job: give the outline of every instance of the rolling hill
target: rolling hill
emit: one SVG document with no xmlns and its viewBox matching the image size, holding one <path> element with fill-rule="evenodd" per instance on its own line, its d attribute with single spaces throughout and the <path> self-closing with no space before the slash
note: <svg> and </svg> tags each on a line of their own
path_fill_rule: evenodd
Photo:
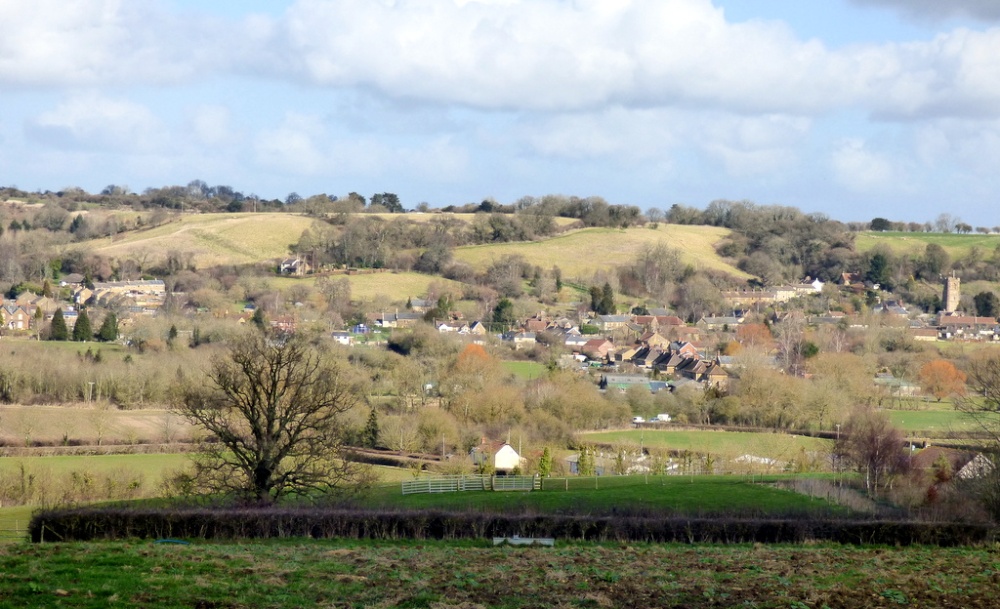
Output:
<svg viewBox="0 0 1000 609">
<path fill-rule="evenodd" d="M 587 278 L 596 270 L 602 268 L 608 269 L 631 262 L 644 246 L 662 243 L 681 251 L 683 260 L 697 268 L 719 270 L 741 278 L 751 277 L 722 259 L 715 251 L 714 246 L 730 233 L 729 229 L 714 227 L 662 224 L 657 228 L 631 228 L 627 229 L 591 228 L 576 230 L 543 241 L 480 245 L 455 248 L 455 259 L 468 263 L 479 271 L 485 269 L 494 261 L 508 255 L 520 255 L 534 264 L 546 268 L 557 265 L 567 278 Z"/>
<path fill-rule="evenodd" d="M 274 260 L 288 256 L 290 245 L 298 241 L 303 231 L 310 227 L 315 219 L 301 215 L 273 213 L 261 214 L 220 214 L 185 214 L 177 220 L 149 229 L 119 234 L 113 238 L 103 238 L 83 242 L 78 246 L 86 251 L 117 258 L 146 257 L 147 265 L 163 260 L 171 252 L 179 252 L 190 256 L 195 267 L 200 269 L 223 264 L 249 264 Z"/>
</svg>

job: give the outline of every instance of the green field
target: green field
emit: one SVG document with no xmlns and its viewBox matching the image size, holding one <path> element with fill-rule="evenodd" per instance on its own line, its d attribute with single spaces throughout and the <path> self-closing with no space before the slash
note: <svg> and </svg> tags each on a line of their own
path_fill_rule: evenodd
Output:
<svg viewBox="0 0 1000 609">
<path fill-rule="evenodd" d="M 616 229 L 604 228 L 591 228 L 579 230 L 541 241 L 469 246 L 454 249 L 455 259 L 469 264 L 478 270 L 483 270 L 495 261 L 509 255 L 521 255 L 532 264 L 547 268 L 558 266 L 566 278 L 590 277 L 598 268 L 607 269 L 632 262 L 644 246 L 662 244 L 680 250 L 684 261 L 697 267 L 719 270 L 744 279 L 750 276 L 726 262 L 715 253 L 714 246 L 730 232 L 725 228 L 662 224 L 657 229 L 645 228 Z"/>
<path fill-rule="evenodd" d="M 461 295 L 460 283 L 440 277 L 412 272 L 386 272 L 382 273 L 351 275 L 331 275 L 334 281 L 345 279 L 350 283 L 352 300 L 370 300 L 383 297 L 401 306 L 410 297 L 422 297 L 427 294 L 429 286 L 433 283 Z M 287 290 L 297 285 L 315 286 L 316 277 L 307 276 L 302 278 L 278 277 L 268 278 L 269 284 L 279 290 Z"/>
<path fill-rule="evenodd" d="M 186 454 L 169 453 L 167 454 L 145 454 L 82 456 L 20 457 L 0 457 L 0 474 L 9 473 L 17 469 L 23 464 L 28 470 L 37 472 L 46 471 L 57 476 L 77 471 L 86 471 L 96 473 L 105 473 L 125 468 L 141 473 L 145 477 L 158 479 L 165 472 L 183 467 L 191 457 Z"/>
<path fill-rule="evenodd" d="M 503 367 L 520 379 L 525 380 L 532 380 L 540 377 L 545 374 L 546 370 L 545 366 L 536 362 L 518 361 L 503 361 Z"/>
<path fill-rule="evenodd" d="M 953 410 L 885 410 L 894 426 L 906 433 L 923 432 L 932 437 L 934 433 L 962 432 L 979 430 L 978 426 L 973 420 L 963 413 Z"/>
<path fill-rule="evenodd" d="M 364 504 L 369 506 L 414 509 L 439 508 L 443 509 L 485 511 L 504 513 L 553 513 L 604 514 L 629 511 L 671 513 L 695 516 L 719 514 L 752 515 L 825 514 L 839 509 L 825 502 L 767 484 L 753 483 L 741 476 L 634 476 L 575 477 L 543 480 L 543 490 L 530 492 L 494 492 L 488 491 L 402 495 L 400 485 L 380 486 Z M 774 482 L 782 477 L 771 477 Z"/>
<path fill-rule="evenodd" d="M 1000 235 L 994 234 L 985 235 L 980 234 L 888 232 L 861 232 L 855 236 L 855 247 L 860 252 L 867 252 L 878 246 L 885 246 L 896 254 L 923 255 L 926 245 L 933 243 L 941 246 L 954 260 L 966 256 L 973 247 L 978 248 L 987 258 L 1000 244 Z"/>
<path fill-rule="evenodd" d="M 263 542 L 161 544 L 145 541 L 0 546 L 0 606 L 86 609 L 112 606 L 157 609 L 198 607 L 231 609 L 292 607 L 477 609 L 681 607 L 685 608 L 754 607 L 759 609 L 936 607 L 995 608 L 999 566 L 996 548 L 862 547 L 824 545 L 789 545 L 583 544 L 558 542 L 555 548 L 493 547 L 484 542 L 305 540 Z"/>
<path fill-rule="evenodd" d="M 630 430 L 626 431 L 588 433 L 579 436 L 586 442 L 630 445 L 673 450 L 715 454 L 730 459 L 745 455 L 751 455 L 785 461 L 795 459 L 802 451 L 826 454 L 832 449 L 832 441 L 823 439 L 785 434 L 714 431 L 687 431 Z"/>
</svg>

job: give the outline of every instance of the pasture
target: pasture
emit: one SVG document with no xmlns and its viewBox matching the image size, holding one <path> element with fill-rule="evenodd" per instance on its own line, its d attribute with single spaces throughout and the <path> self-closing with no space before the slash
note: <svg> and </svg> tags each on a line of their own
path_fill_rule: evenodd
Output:
<svg viewBox="0 0 1000 609">
<path fill-rule="evenodd" d="M 546 370 L 545 366 L 536 362 L 522 361 L 503 361 L 504 368 L 513 374 L 518 378 L 522 380 L 531 380 L 536 379 L 544 375 Z"/>
<path fill-rule="evenodd" d="M 150 229 L 125 233 L 112 237 L 81 242 L 78 246 L 86 251 L 117 258 L 142 260 L 146 265 L 163 260 L 172 251 L 188 256 L 197 269 L 211 266 L 252 264 L 287 257 L 289 246 L 299 240 L 303 231 L 309 228 L 316 219 L 304 216 L 282 213 L 212 213 L 207 214 L 185 214 L 174 220 Z"/>
<path fill-rule="evenodd" d="M 554 548 L 494 547 L 479 541 L 419 541 L 294 540 L 215 543 L 165 544 L 136 540 L 104 543 L 8 544 L 0 547 L 0 606 L 94 608 L 112 605 L 159 608 L 332 607 L 470 609 L 481 608 L 520 609 L 550 607 L 756 607 L 760 609 L 890 607 L 943 607 L 988 608 L 996 606 L 997 553 L 994 548 L 868 547 L 825 545 L 731 545 L 558 543 Z"/>
<path fill-rule="evenodd" d="M 921 433 L 929 437 L 939 437 L 934 434 L 960 433 L 979 430 L 978 425 L 969 417 L 963 413 L 955 410 L 920 410 L 884 410 L 894 426 L 905 433 Z"/>
<path fill-rule="evenodd" d="M 744 455 L 767 458 L 783 462 L 799 458 L 803 452 L 822 455 L 829 454 L 833 444 L 831 440 L 778 433 L 764 433 L 713 431 L 667 430 L 644 429 L 580 434 L 582 440 L 590 443 L 621 444 L 638 447 L 714 454 L 730 460 Z"/>
<path fill-rule="evenodd" d="M 0 406 L 0 442 L 8 446 L 24 446 L 25 440 L 30 438 L 30 442 L 55 446 L 71 442 L 78 444 L 98 445 L 98 437 L 105 444 L 133 443 L 139 440 L 155 443 L 184 440 L 191 437 L 193 429 L 185 420 L 168 410 L 160 408 L 121 410 L 101 403 L 91 404 L 81 402 L 67 405 L 35 405 L 31 406 L 9 405 Z"/>
<path fill-rule="evenodd" d="M 646 227 L 625 229 L 593 228 L 581 229 L 540 241 L 468 246 L 456 248 L 453 254 L 456 260 L 468 263 L 477 270 L 483 271 L 493 262 L 509 255 L 521 255 L 532 264 L 547 268 L 558 265 L 565 278 L 588 278 L 599 268 L 607 269 L 632 262 L 644 247 L 662 244 L 681 251 L 683 261 L 696 267 L 719 270 L 741 278 L 749 278 L 749 275 L 729 264 L 716 254 L 714 246 L 728 235 L 728 229 L 713 227 L 662 224 L 656 229 Z"/>
<path fill-rule="evenodd" d="M 741 476 L 718 476 L 635 475 L 631 476 L 576 477 L 543 479 L 541 491 L 525 492 L 502 492 L 480 491 L 402 495 L 399 485 L 381 485 L 363 502 L 366 507 L 380 508 L 468 510 L 501 513 L 543 513 L 597 515 L 639 513 L 682 514 L 686 516 L 747 515 L 777 517 L 792 514 L 824 515 L 843 511 L 828 503 L 768 484 L 755 483 Z M 770 477 L 772 483 L 783 477 Z"/>
<path fill-rule="evenodd" d="M 462 292 L 460 283 L 440 277 L 412 272 L 381 272 L 352 275 L 334 275 L 328 276 L 335 281 L 345 279 L 350 283 L 352 300 L 375 300 L 383 297 L 394 303 L 405 303 L 408 297 L 424 297 L 428 292 L 429 286 L 433 283 L 445 290 L 450 290 L 458 294 Z M 297 285 L 315 286 L 316 278 L 311 276 L 301 278 L 281 277 L 268 278 L 269 283 L 276 289 L 286 291 Z"/>
<path fill-rule="evenodd" d="M 1000 234 L 977 234 L 898 232 L 869 232 L 857 233 L 855 240 L 855 247 L 861 253 L 867 252 L 879 246 L 887 247 L 894 253 L 915 256 L 923 255 L 927 245 L 933 243 L 941 246 L 950 256 L 954 260 L 967 256 L 973 248 L 978 248 L 984 257 L 989 257 L 1000 244 Z"/>
</svg>

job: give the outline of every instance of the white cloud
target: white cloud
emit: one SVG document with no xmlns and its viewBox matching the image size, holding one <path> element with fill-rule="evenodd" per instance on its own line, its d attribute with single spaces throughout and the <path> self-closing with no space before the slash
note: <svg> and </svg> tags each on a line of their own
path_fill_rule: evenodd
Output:
<svg viewBox="0 0 1000 609">
<path fill-rule="evenodd" d="M 733 24 L 710 0 L 327 0 L 298 0 L 279 16 L 254 15 L 230 20 L 203 14 L 170 12 L 159 3 L 112 0 L 0 2 L 5 34 L 0 40 L 0 87 L 54 87 L 149 83 L 166 86 L 232 76 L 285 81 L 333 89 L 359 89 L 400 103 L 409 101 L 495 110 L 563 112 L 612 108 L 705 108 L 728 112 L 814 116 L 847 108 L 860 108 L 892 120 L 931 116 L 1000 116 L 1000 74 L 993 59 L 1000 54 L 1000 29 L 980 31 L 957 29 L 930 40 L 830 50 L 817 40 L 801 40 L 782 22 L 759 20 Z M 969 13 L 988 14 L 995 2 L 960 2 Z"/>
<path fill-rule="evenodd" d="M 25 129 L 30 138 L 56 148 L 102 150 L 125 152 L 149 152 L 156 149 L 169 147 L 170 137 L 168 130 L 146 106 L 126 100 L 109 98 L 96 93 L 87 93 L 74 96 L 27 122 Z"/>
<path fill-rule="evenodd" d="M 1000 4 L 993 0 L 851 0 L 855 5 L 885 7 L 894 9 L 914 17 L 936 19 L 960 16 L 967 16 L 987 21 L 1000 21 Z"/>
<path fill-rule="evenodd" d="M 859 138 L 848 138 L 841 141 L 833 152 L 831 159 L 834 175 L 840 184 L 851 191 L 869 194 L 885 192 L 898 188 L 902 181 L 900 172 L 886 156 L 870 149 L 865 141 Z"/>
<path fill-rule="evenodd" d="M 329 162 L 322 148 L 320 136 L 326 131 L 322 121 L 317 117 L 291 113 L 287 116 L 283 124 L 276 128 L 262 131 L 255 139 L 254 146 L 258 162 L 266 167 L 297 175 L 314 175 L 329 167 Z"/>
<path fill-rule="evenodd" d="M 233 136 L 231 122 L 231 113 L 228 107 L 223 105 L 200 105 L 190 110 L 189 117 L 190 131 L 197 143 L 206 146 L 218 146 L 232 140 Z"/>
</svg>

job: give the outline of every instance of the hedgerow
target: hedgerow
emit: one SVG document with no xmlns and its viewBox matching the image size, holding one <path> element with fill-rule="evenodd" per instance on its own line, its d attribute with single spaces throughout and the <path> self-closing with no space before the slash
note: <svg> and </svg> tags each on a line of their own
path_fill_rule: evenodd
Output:
<svg viewBox="0 0 1000 609">
<path fill-rule="evenodd" d="M 237 508 L 137 509 L 104 507 L 48 510 L 35 514 L 28 529 L 33 542 L 49 541 L 181 538 L 185 539 L 312 538 L 395 539 L 454 539 L 516 536 L 527 537 L 549 537 L 561 540 L 705 543 L 796 543 L 826 541 L 849 544 L 958 546 L 987 543 L 994 539 L 992 527 L 982 524 L 796 519 L 762 519 L 658 517 L 594 517 L 570 515 L 503 515 L 475 512 L 462 513 L 438 511 L 383 511 L 307 508 Z"/>
</svg>

